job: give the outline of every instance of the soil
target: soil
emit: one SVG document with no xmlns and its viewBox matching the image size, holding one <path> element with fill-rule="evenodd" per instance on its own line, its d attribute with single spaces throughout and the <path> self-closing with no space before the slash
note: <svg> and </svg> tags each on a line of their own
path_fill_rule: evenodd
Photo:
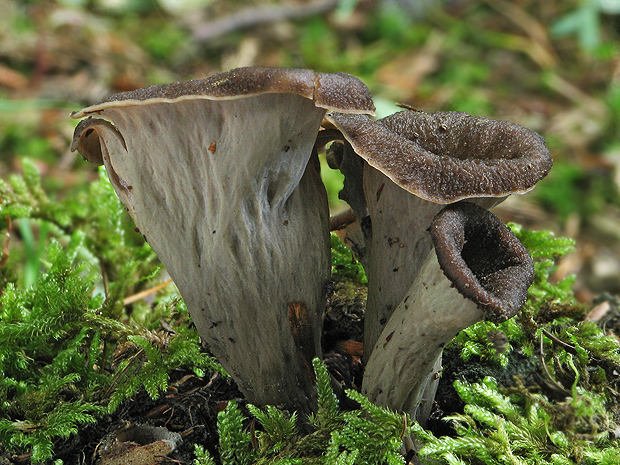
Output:
<svg viewBox="0 0 620 465">
<path fill-rule="evenodd" d="M 54 459 L 62 459 L 65 465 L 96 464 L 99 458 L 101 446 L 108 435 L 119 429 L 133 424 L 163 427 L 182 436 L 183 440 L 176 450 L 169 454 L 161 463 L 171 463 L 192 464 L 194 457 L 194 444 L 199 444 L 203 446 L 216 457 L 218 440 L 217 429 L 217 412 L 225 407 L 227 401 L 242 398 L 241 394 L 230 379 L 217 374 L 210 379 L 202 379 L 187 371 L 178 370 L 173 373 L 168 391 L 157 399 L 151 399 L 145 391 L 140 391 L 137 395 L 121 404 L 113 415 L 106 415 L 96 423 L 83 426 L 76 435 L 72 435 L 69 439 L 56 441 Z M 30 463 L 29 455 L 5 457 L 8 462 L 21 465 Z"/>
</svg>

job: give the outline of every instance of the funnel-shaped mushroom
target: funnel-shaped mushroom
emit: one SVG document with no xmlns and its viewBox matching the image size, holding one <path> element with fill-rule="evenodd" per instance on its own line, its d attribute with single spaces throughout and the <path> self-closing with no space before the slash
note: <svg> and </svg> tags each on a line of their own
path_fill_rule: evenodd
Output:
<svg viewBox="0 0 620 465">
<path fill-rule="evenodd" d="M 473 204 L 461 202 L 445 207 L 433 220 L 429 231 L 435 251 L 430 253 L 404 299 L 396 309 L 380 336 L 366 367 L 362 390 L 376 404 L 409 413 L 424 425 L 435 391 L 429 388 L 433 383 L 443 348 L 458 332 L 483 319 L 501 322 L 513 317 L 525 303 L 528 289 L 534 279 L 534 268 L 530 255 L 513 233 L 493 214 Z"/>
<path fill-rule="evenodd" d="M 345 74 L 324 74 L 295 69 L 243 68 L 199 80 L 151 87 L 112 96 L 103 102 L 72 114 L 74 118 L 87 117 L 76 128 L 73 147 L 91 162 L 104 163 L 115 190 L 179 288 L 200 334 L 251 403 L 263 405 L 268 403 L 310 412 L 314 390 L 310 360 L 319 354 L 324 285 L 330 271 L 327 201 L 313 147 L 325 110 L 372 114 L 374 109 L 367 87 L 358 79 Z"/>
<path fill-rule="evenodd" d="M 371 223 L 370 234 L 366 237 L 364 262 L 369 283 L 364 342 L 368 356 L 393 311 L 402 300 L 431 248 L 430 238 L 425 232 L 431 220 L 443 205 L 467 198 L 485 208 L 492 207 L 510 194 L 527 192 L 550 171 L 552 162 L 544 140 L 539 134 L 513 123 L 472 116 L 459 112 L 439 112 L 431 114 L 418 111 L 403 111 L 377 121 L 361 115 L 328 114 L 327 119 L 340 131 L 354 152 L 365 160 L 363 175 L 363 192 Z"/>
</svg>

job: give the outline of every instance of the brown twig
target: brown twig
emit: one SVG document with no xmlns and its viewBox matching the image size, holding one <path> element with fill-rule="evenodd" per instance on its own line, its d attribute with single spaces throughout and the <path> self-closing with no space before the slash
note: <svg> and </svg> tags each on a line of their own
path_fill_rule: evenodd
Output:
<svg viewBox="0 0 620 465">
<path fill-rule="evenodd" d="M 169 279 L 160 284 L 140 292 L 128 297 L 123 300 L 123 305 L 125 306 L 135 302 L 143 299 L 157 292 L 165 287 L 172 282 L 172 279 Z"/>
<path fill-rule="evenodd" d="M 235 31 L 256 27 L 262 24 L 267 24 L 285 20 L 299 19 L 324 13 L 331 10 L 337 6 L 340 0 L 318 0 L 308 4 L 296 5 L 287 4 L 283 5 L 252 7 L 244 9 L 228 16 L 216 19 L 196 26 L 193 30 L 193 37 L 198 42 L 207 42 L 218 38 Z"/>
<path fill-rule="evenodd" d="M 2 267 L 7 263 L 9 256 L 9 244 L 11 236 L 11 221 L 10 217 L 6 216 L 7 225 L 6 238 L 3 249 L 2 254 L 0 257 L 0 267 Z"/>
<path fill-rule="evenodd" d="M 329 225 L 330 231 L 337 231 L 345 228 L 357 220 L 356 216 L 352 209 L 349 209 L 341 213 L 331 216 L 329 220 Z"/>
<path fill-rule="evenodd" d="M 553 385 L 557 389 L 566 394 L 570 394 L 570 392 L 556 381 L 550 373 L 545 361 L 544 356 L 544 340 L 542 332 L 540 338 L 540 352 L 541 362 L 543 369 L 549 380 Z"/>
<path fill-rule="evenodd" d="M 544 335 L 553 341 L 553 343 L 562 347 L 568 352 L 572 354 L 577 354 L 575 347 L 563 341 L 548 331 L 544 329 L 543 328 L 542 332 Z"/>
</svg>

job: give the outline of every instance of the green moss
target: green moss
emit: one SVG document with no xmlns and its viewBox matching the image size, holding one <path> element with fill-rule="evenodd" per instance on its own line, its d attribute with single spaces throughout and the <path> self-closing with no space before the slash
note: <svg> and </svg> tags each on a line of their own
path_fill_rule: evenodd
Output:
<svg viewBox="0 0 620 465">
<path fill-rule="evenodd" d="M 273 407 L 267 407 L 264 411 L 248 404 L 248 408 L 256 420 L 257 427 L 251 431 L 244 427 L 246 418 L 236 402 L 230 402 L 225 410 L 218 414 L 218 430 L 220 438 L 220 453 L 223 465 L 272 465 L 305 464 L 328 465 L 364 463 L 369 465 L 396 464 L 402 465 L 403 461 L 400 451 L 402 439 L 409 431 L 409 421 L 407 417 L 373 405 L 362 395 L 354 391 L 348 391 L 347 395 L 360 405 L 360 410 L 344 411 L 339 408 L 339 404 L 331 386 L 331 379 L 326 367 L 320 360 L 314 358 L 313 365 L 317 381 L 318 399 L 318 412 L 308 419 L 315 430 L 306 436 L 299 434 L 296 414 L 290 415 Z M 205 458 L 205 451 L 200 449 L 200 456 L 194 463 L 200 465 Z"/>
<path fill-rule="evenodd" d="M 25 161 L 23 174 L 0 184 L 0 227 L 8 229 L 10 222 L 21 222 L 22 239 L 10 242 L 10 261 L 1 269 L 0 326 L 0 441 L 10 451 L 31 453 L 33 464 L 53 457 L 53 441 L 70 436 L 142 389 L 154 398 L 167 388 L 170 371 L 178 367 L 189 367 L 199 375 L 221 368 L 202 349 L 183 302 L 173 289 L 159 295 L 151 305 L 136 303 L 129 310 L 122 299 L 160 279 L 161 265 L 123 211 L 103 171 L 80 198 L 51 201 L 33 164 Z M 272 407 L 247 407 L 258 428 L 247 430 L 247 413 L 232 401 L 219 417 L 220 455 L 224 464 L 302 464 L 403 463 L 399 448 L 405 435 L 415 434 L 422 445 L 419 455 L 443 463 L 524 463 L 613 463 L 620 452 L 613 432 L 617 428 L 620 357 L 617 342 L 594 323 L 583 320 L 585 312 L 572 295 L 573 276 L 553 283 L 556 260 L 572 250 L 573 241 L 511 225 L 512 229 L 529 250 L 535 261 L 535 279 L 522 315 L 499 326 L 484 322 L 465 331 L 454 340 L 450 350 L 457 350 L 480 375 L 493 366 L 503 382 L 481 377 L 453 383 L 463 409 L 446 417 L 454 434 L 441 437 L 423 430 L 404 416 L 376 407 L 356 391 L 347 395 L 361 407 L 355 411 L 341 411 L 325 367 L 315 360 L 319 408 L 314 416 L 306 420 Z M 332 270 L 339 283 L 350 283 L 353 290 L 366 282 L 362 267 L 336 236 L 332 236 Z M 210 463 L 207 453 L 198 449 L 196 463 Z M 174 328 L 175 334 L 158 330 L 162 319 Z M 29 269 L 36 270 L 29 281 L 16 278 Z M 14 257 L 29 257 L 25 265 Z M 118 362 L 110 363 L 114 351 Z"/>
<path fill-rule="evenodd" d="M 437 437 L 415 425 L 414 432 L 425 442 L 418 454 L 423 458 L 450 464 L 479 463 L 486 464 L 570 464 L 574 463 L 593 464 L 617 464 L 620 451 L 620 444 L 614 439 L 610 428 L 614 425 L 612 415 L 608 410 L 606 397 L 577 389 L 574 395 L 559 402 L 552 402 L 545 396 L 535 393 L 521 385 L 508 391 L 501 388 L 493 378 L 488 377 L 477 383 L 455 382 L 455 386 L 465 405 L 464 412 L 446 417 L 457 433 L 453 436 Z M 602 462 L 592 461 L 593 456 Z"/>
<path fill-rule="evenodd" d="M 333 276 L 341 277 L 360 284 L 367 284 L 367 279 L 364 268 L 361 264 L 355 257 L 350 249 L 345 246 L 336 234 L 332 233 L 331 236 L 332 273 Z"/>
<path fill-rule="evenodd" d="M 112 411 L 123 401 L 143 389 L 153 398 L 167 388 L 170 371 L 180 367 L 192 368 L 200 377 L 208 371 L 224 371 L 201 347 L 196 331 L 190 328 L 187 310 L 176 293 L 157 298 L 148 318 L 140 311 L 128 312 L 122 301 L 131 289 L 136 290 L 157 278 L 160 266 L 149 246 L 130 228 L 112 188 L 104 176 L 90 186 L 91 203 L 78 200 L 52 202 L 41 187 L 41 179 L 34 165 L 25 161 L 23 176 L 12 176 L 8 183 L 0 183 L 0 228 L 8 228 L 12 221 L 23 222 L 21 243 L 13 238 L 9 250 L 11 258 L 0 270 L 0 368 L 0 441 L 8 451 L 31 454 L 31 463 L 39 463 L 52 458 L 54 441 L 74 435 L 83 424 L 96 422 L 105 411 Z M 162 319 L 174 328 L 174 334 L 154 330 L 153 318 Z M 21 250 L 28 258 L 25 268 L 13 259 Z M 30 281 L 16 278 L 29 269 L 37 270 Z M 28 248 L 28 241 L 39 244 L 36 249 Z M 31 232 L 31 237 L 25 237 L 24 232 Z"/>
</svg>

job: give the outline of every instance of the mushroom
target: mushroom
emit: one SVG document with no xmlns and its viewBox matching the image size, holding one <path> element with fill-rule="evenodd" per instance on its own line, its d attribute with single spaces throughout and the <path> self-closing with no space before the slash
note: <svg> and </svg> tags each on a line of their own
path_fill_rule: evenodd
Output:
<svg viewBox="0 0 620 465">
<path fill-rule="evenodd" d="M 367 359 L 395 308 L 401 303 L 431 249 L 431 241 L 426 231 L 432 219 L 445 204 L 465 199 L 489 209 L 510 194 L 527 192 L 550 171 L 552 162 L 543 138 L 535 132 L 513 123 L 472 116 L 461 112 L 438 112 L 430 114 L 414 110 L 406 110 L 376 121 L 364 115 L 347 115 L 334 112 L 328 114 L 327 119 L 342 135 L 346 142 L 343 163 L 354 153 L 364 159 L 363 168 L 350 169 L 351 162 L 345 166 L 352 175 L 349 182 L 354 185 L 345 192 L 359 205 L 363 195 L 364 206 L 355 208 L 358 219 L 366 221 L 363 246 L 359 242 L 354 250 L 363 250 L 369 285 L 365 317 L 364 347 Z"/>
<path fill-rule="evenodd" d="M 497 323 L 502 322 L 516 315 L 526 301 L 528 289 L 534 278 L 534 266 L 528 251 L 502 221 L 487 210 L 466 201 L 446 206 L 432 220 L 429 236 L 435 249 L 429 254 L 403 300 L 398 306 L 384 329 L 367 363 L 363 383 L 363 392 L 376 404 L 408 413 L 422 424 L 426 422 L 436 387 L 436 367 L 440 362 L 443 348 L 458 332 L 484 319 Z"/>
<path fill-rule="evenodd" d="M 315 392 L 311 360 L 319 355 L 325 283 L 330 273 L 330 257 L 327 202 L 314 147 L 321 122 L 327 110 L 356 114 L 373 114 L 374 108 L 368 89 L 360 80 L 344 73 L 325 74 L 299 69 L 240 68 L 200 80 L 150 87 L 119 94 L 72 114 L 73 118 L 85 118 L 76 127 L 72 150 L 77 150 L 90 162 L 104 164 L 114 189 L 176 283 L 201 337 L 236 382 L 248 401 L 259 405 L 272 404 L 305 412 L 313 411 Z"/>
</svg>

